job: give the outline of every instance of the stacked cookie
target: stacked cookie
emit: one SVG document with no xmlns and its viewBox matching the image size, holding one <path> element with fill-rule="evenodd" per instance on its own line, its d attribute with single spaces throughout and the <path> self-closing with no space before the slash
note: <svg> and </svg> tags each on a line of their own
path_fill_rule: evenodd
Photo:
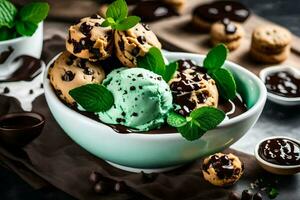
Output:
<svg viewBox="0 0 300 200">
<path fill-rule="evenodd" d="M 253 59 L 259 62 L 266 63 L 279 63 L 287 59 L 289 55 L 290 51 L 290 44 L 292 39 L 291 34 L 288 30 L 282 27 L 274 25 L 263 25 L 265 26 L 260 26 L 256 28 L 253 32 L 252 36 L 252 40 L 250 53 Z"/>
<path fill-rule="evenodd" d="M 232 22 L 227 18 L 226 18 L 219 22 L 215 23 L 212 25 L 210 34 L 211 36 L 211 42 L 214 46 L 220 43 L 224 43 L 230 51 L 232 51 L 236 49 L 240 46 L 241 42 L 242 39 L 245 34 L 245 32 L 243 28 L 240 24 Z"/>
</svg>

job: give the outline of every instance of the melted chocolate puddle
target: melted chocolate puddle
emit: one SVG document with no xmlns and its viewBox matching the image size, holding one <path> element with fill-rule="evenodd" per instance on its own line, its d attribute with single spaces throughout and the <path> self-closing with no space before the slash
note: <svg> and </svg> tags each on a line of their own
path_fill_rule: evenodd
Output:
<svg viewBox="0 0 300 200">
<path fill-rule="evenodd" d="M 14 49 L 10 46 L 9 45 L 8 50 L 4 51 L 0 54 L 0 64 L 6 63 L 5 62 L 12 53 L 13 53 Z"/>
<path fill-rule="evenodd" d="M 30 81 L 40 74 L 42 70 L 41 68 L 42 64 L 41 60 L 30 56 L 24 55 L 16 58 L 14 61 L 22 60 L 22 63 L 20 67 L 9 77 L 3 80 L 0 80 L 0 82 L 4 82 L 23 81 Z"/>
</svg>

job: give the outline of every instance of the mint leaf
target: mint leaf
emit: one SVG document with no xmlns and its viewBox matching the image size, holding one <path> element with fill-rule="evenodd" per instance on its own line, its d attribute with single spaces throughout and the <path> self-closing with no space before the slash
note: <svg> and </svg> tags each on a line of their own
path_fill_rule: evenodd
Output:
<svg viewBox="0 0 300 200">
<path fill-rule="evenodd" d="M 114 99 L 113 95 L 107 88 L 102 85 L 96 84 L 89 84 L 70 90 L 69 93 L 76 102 L 83 107 L 86 111 L 93 112 L 102 112 L 106 111 L 111 108 L 114 103 Z"/>
<path fill-rule="evenodd" d="M 125 0 L 116 0 L 116 1 L 109 5 L 107 10 L 106 13 L 106 17 L 110 17 L 114 19 L 115 21 L 119 21 L 123 20 L 127 17 L 128 11 L 127 5 Z"/>
<path fill-rule="evenodd" d="M 223 68 L 216 70 L 212 75 L 211 73 L 212 78 L 216 81 L 217 86 L 219 90 L 219 94 L 226 100 L 231 99 L 231 100 L 235 98 L 236 96 L 236 84 L 233 76 L 231 73 L 231 72 L 224 68 Z"/>
<path fill-rule="evenodd" d="M 139 18 L 141 17 L 134 16 L 130 16 L 117 23 L 115 29 L 117 30 L 124 31 L 122 30 L 127 30 L 133 27 L 138 23 L 139 23 L 141 19 Z"/>
<path fill-rule="evenodd" d="M 10 1 L 6 0 L 0 0 L 0 27 L 5 27 L 12 28 L 14 25 L 14 20 L 16 16 L 17 12 L 17 10 L 16 8 Z M 2 32 L 1 33 L 2 35 Z"/>
<path fill-rule="evenodd" d="M 163 57 L 160 50 L 158 48 L 154 47 L 151 47 L 145 56 L 137 58 L 137 63 L 138 67 L 142 68 L 147 69 L 155 73 L 164 77 L 166 70 L 166 69 Z"/>
<path fill-rule="evenodd" d="M 165 67 L 166 69 L 164 76 L 163 75 L 164 80 L 168 83 L 173 77 L 175 72 L 177 71 L 178 67 L 178 62 L 174 61 L 176 62 L 173 62 L 169 64 Z"/>
<path fill-rule="evenodd" d="M 201 107 L 191 112 L 190 116 L 192 119 L 192 121 L 197 121 L 194 123 L 197 123 L 200 128 L 205 131 L 207 131 L 216 128 L 218 124 L 219 124 L 223 121 L 225 117 L 225 113 L 222 111 L 216 108 L 212 107 Z"/>
<path fill-rule="evenodd" d="M 186 118 L 181 115 L 178 114 L 172 111 L 172 112 L 169 113 L 167 118 L 167 122 L 170 126 L 175 127 L 180 127 L 184 126 L 187 122 Z"/>
<path fill-rule="evenodd" d="M 228 51 L 225 45 L 224 44 L 220 44 L 218 45 L 209 51 L 209 52 L 204 60 L 204 66 L 208 71 L 210 73 L 216 70 L 217 69 L 221 68 L 225 61 L 226 60 Z"/>
<path fill-rule="evenodd" d="M 177 128 L 177 129 L 181 134 L 184 138 L 190 141 L 196 140 L 203 136 L 204 135 L 206 131 L 200 128 L 194 121 L 190 121 L 183 126 Z"/>
<path fill-rule="evenodd" d="M 12 33 L 16 31 L 13 31 L 13 30 L 6 27 L 1 27 L 0 30 L 0 34 L 1 32 L 0 37 L 0 41 L 3 41 L 13 38 L 13 37 Z"/>
<path fill-rule="evenodd" d="M 16 29 L 19 34 L 23 36 L 32 36 L 35 32 L 38 26 L 34 23 L 29 22 L 17 21 L 16 24 Z"/>
<path fill-rule="evenodd" d="M 49 10 L 49 6 L 47 3 L 37 2 L 35 3 L 30 3 L 21 8 L 20 12 L 19 14 L 22 21 L 30 22 L 36 24 L 37 24 L 42 21 L 47 17 Z"/>
</svg>

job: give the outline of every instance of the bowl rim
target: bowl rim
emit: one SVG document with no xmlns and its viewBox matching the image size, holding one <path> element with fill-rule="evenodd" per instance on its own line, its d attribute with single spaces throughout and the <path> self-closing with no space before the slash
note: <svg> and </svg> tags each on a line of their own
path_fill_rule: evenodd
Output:
<svg viewBox="0 0 300 200">
<path fill-rule="evenodd" d="M 26 39 L 33 37 L 36 32 L 37 32 L 40 27 L 41 26 L 43 25 L 43 21 L 41 21 L 38 25 L 38 27 L 32 36 L 20 36 L 16 38 L 13 38 L 8 40 L 0 41 L 0 46 L 3 45 L 12 44 L 17 43 Z"/>
<path fill-rule="evenodd" d="M 289 72 L 293 74 L 299 74 L 299 78 L 300 76 L 300 70 L 295 67 L 290 66 L 286 65 L 274 65 L 276 66 L 271 66 L 263 69 L 260 71 L 259 76 L 263 83 L 265 84 L 265 82 L 267 75 L 276 72 L 285 71 Z M 288 97 L 280 96 L 271 92 L 267 91 L 267 96 L 273 99 L 275 99 L 280 101 L 289 103 L 292 102 L 299 102 L 300 104 L 300 97 Z"/>
<path fill-rule="evenodd" d="M 295 169 L 299 168 L 300 170 L 300 164 L 298 165 L 292 165 L 288 166 L 275 164 L 268 162 L 261 158 L 258 152 L 259 147 L 261 143 L 267 140 L 272 139 L 279 138 L 288 139 L 297 143 L 300 144 L 300 140 L 299 142 L 297 139 L 285 136 L 269 136 L 271 137 L 267 137 L 259 141 L 256 145 L 254 150 L 254 154 L 257 161 L 262 164 L 270 167 L 274 169 L 281 169 L 286 170 Z"/>
<path fill-rule="evenodd" d="M 239 65 L 227 60 L 223 64 L 232 66 L 235 68 L 239 68 L 243 73 L 255 80 L 260 92 L 259 91 L 259 96 L 255 104 L 249 109 L 244 113 L 231 119 L 225 120 L 222 123 L 218 125 L 216 129 L 223 128 L 242 121 L 260 111 L 261 107 L 263 107 L 267 97 L 267 93 L 266 88 L 262 81 L 253 73 Z M 103 125 L 111 129 L 115 133 L 119 135 L 115 130 L 103 123 L 98 122 L 83 115 L 73 110 L 65 105 L 55 94 L 51 86 L 51 84 L 47 76 L 49 67 L 62 52 L 52 58 L 48 63 L 45 71 L 44 72 L 44 78 L 43 82 L 45 91 L 48 90 L 49 94 L 54 97 L 55 103 L 57 103 L 68 112 L 74 114 L 78 117 L 82 117 L 91 123 L 99 126 L 99 124 Z M 182 138 L 181 133 L 173 133 L 151 134 L 145 134 L 137 132 L 132 132 L 134 133 L 126 134 L 126 137 L 137 137 L 141 138 L 156 137 L 161 139 L 165 137 L 170 139 L 171 138 L 175 139 L 176 138 Z M 166 57 L 173 55 L 177 55 L 179 57 L 199 57 L 204 59 L 205 55 L 192 53 L 178 52 L 163 52 L 163 55 Z"/>
</svg>

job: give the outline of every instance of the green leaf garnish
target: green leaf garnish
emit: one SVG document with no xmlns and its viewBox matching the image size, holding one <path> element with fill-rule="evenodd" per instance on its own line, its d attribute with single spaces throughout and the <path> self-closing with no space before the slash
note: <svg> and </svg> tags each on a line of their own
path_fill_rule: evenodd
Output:
<svg viewBox="0 0 300 200">
<path fill-rule="evenodd" d="M 172 112 L 169 113 L 167 118 L 167 122 L 170 126 L 175 127 L 179 127 L 184 126 L 187 122 L 186 118 L 181 115 L 178 114 L 172 111 Z"/>
<path fill-rule="evenodd" d="M 268 197 L 271 199 L 275 199 L 278 195 L 279 193 L 277 189 L 273 187 L 269 189 L 268 193 Z"/>
<path fill-rule="evenodd" d="M 149 51 L 142 57 L 138 57 L 137 60 L 137 65 L 138 67 L 147 69 L 155 73 L 164 77 L 166 72 L 166 68 L 163 57 L 160 50 L 158 48 L 154 47 L 153 47 L 149 49 Z"/>
<path fill-rule="evenodd" d="M 47 17 L 49 10 L 49 5 L 46 3 L 40 2 L 36 2 L 34 3 L 30 3 L 21 8 L 19 15 L 21 19 L 21 21 L 28 22 L 38 25 L 37 24 L 42 21 Z"/>
<path fill-rule="evenodd" d="M 157 74 L 162 76 L 165 81 L 168 82 L 172 78 L 178 67 L 178 63 L 177 62 L 173 62 L 167 65 L 165 65 L 164 59 L 160 49 L 156 48 L 157 47 L 153 47 L 149 49 L 149 51 L 142 57 L 137 57 L 137 66 L 141 68 L 147 69 Z"/>
<path fill-rule="evenodd" d="M 87 111 L 92 112 L 104 112 L 110 109 L 114 103 L 114 99 L 113 95 L 107 88 L 102 85 L 96 84 L 88 84 L 80 87 L 78 87 L 69 91 L 69 93 L 74 100 Z"/>
<path fill-rule="evenodd" d="M 17 13 L 17 9 L 16 8 L 10 1 L 6 0 L 0 0 L 0 27 L 5 27 L 12 28 L 14 25 L 14 21 Z M 2 32 L 1 33 L 2 35 Z"/>
<path fill-rule="evenodd" d="M 141 21 L 140 17 L 136 16 L 127 16 L 128 14 L 128 10 L 127 5 L 125 0 L 116 0 L 108 6 L 108 8 L 106 12 L 106 17 L 105 21 L 101 24 L 102 27 L 106 27 L 111 26 L 112 29 L 123 31 L 123 30 L 127 30 L 133 27 L 138 23 Z"/>
<path fill-rule="evenodd" d="M 166 66 L 166 68 L 165 73 L 163 77 L 166 82 L 169 82 L 173 77 L 175 72 L 177 71 L 178 67 L 178 62 L 172 62 Z"/>
<path fill-rule="evenodd" d="M 203 62 L 204 68 L 208 69 L 208 74 L 215 80 L 221 96 L 226 100 L 230 99 L 234 99 L 236 96 L 236 84 L 233 76 L 230 71 L 222 67 L 226 59 L 228 51 L 225 45 L 224 44 L 220 44 L 210 50 Z"/>
<path fill-rule="evenodd" d="M 216 70 L 212 75 L 211 73 L 212 78 L 216 81 L 217 86 L 219 90 L 219 92 L 224 99 L 234 99 L 236 96 L 236 84 L 233 76 L 230 71 L 224 68 L 223 68 Z"/>
<path fill-rule="evenodd" d="M 221 45 L 218 45 L 209 51 L 209 52 L 203 62 L 204 66 L 209 72 L 213 72 L 213 71 L 218 69 L 222 67 L 227 57 L 228 50 L 224 44 L 219 44 Z"/>
<path fill-rule="evenodd" d="M 38 26 L 34 23 L 29 22 L 17 21 L 16 24 L 16 29 L 18 33 L 24 36 L 32 36 L 35 32 Z"/>
<path fill-rule="evenodd" d="M 176 113 L 172 112 L 170 112 L 167 119 L 167 123 L 171 126 L 176 127 L 177 129 L 181 134 L 184 138 L 190 141 L 198 139 L 201 137 L 209 130 L 216 128 L 218 124 L 219 124 L 223 121 L 225 117 L 225 113 L 222 111 L 216 108 L 212 107 L 201 107 L 191 112 L 189 116 L 185 118 L 182 116 Z"/>
</svg>

